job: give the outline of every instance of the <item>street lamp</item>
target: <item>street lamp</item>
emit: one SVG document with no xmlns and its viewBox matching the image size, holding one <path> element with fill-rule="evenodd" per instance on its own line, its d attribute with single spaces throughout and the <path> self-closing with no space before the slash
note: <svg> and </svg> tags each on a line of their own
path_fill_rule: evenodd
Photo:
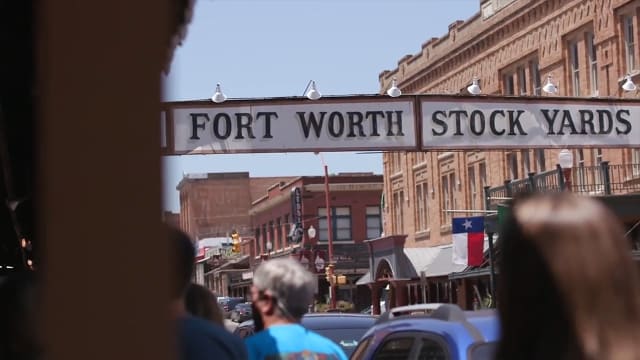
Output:
<svg viewBox="0 0 640 360">
<path fill-rule="evenodd" d="M 479 85 L 479 80 L 476 76 L 473 80 L 471 85 L 467 87 L 467 91 L 471 94 L 474 95 L 478 95 L 482 93 L 481 89 Z"/>
<path fill-rule="evenodd" d="M 221 91 L 221 87 L 219 83 L 216 86 L 215 92 L 211 99 L 213 102 L 217 103 L 221 103 L 225 101 L 226 101 L 227 98 L 225 94 Z"/>
<path fill-rule="evenodd" d="M 327 229 L 328 251 L 328 256 L 327 275 L 330 285 L 330 309 L 336 309 L 336 291 L 334 278 L 334 267 L 335 265 L 333 261 L 333 235 L 331 211 L 329 181 L 328 167 L 321 153 L 316 152 L 315 154 L 319 156 L 324 169 L 325 204 L 326 211 Z"/>
<path fill-rule="evenodd" d="M 401 96 L 402 93 L 400 89 L 398 88 L 396 78 L 394 78 L 393 77 L 391 86 L 387 91 L 387 95 L 391 97 L 397 97 Z"/>
<path fill-rule="evenodd" d="M 564 149 L 559 152 L 558 157 L 558 163 L 562 170 L 565 182 L 565 189 L 571 192 L 572 180 L 571 175 L 573 164 L 573 154 L 569 149 Z"/>
<path fill-rule="evenodd" d="M 546 84 L 544 85 L 542 89 L 545 93 L 552 94 L 557 94 L 558 92 L 558 88 L 552 81 L 552 76 L 550 75 L 548 75 Z"/>
<path fill-rule="evenodd" d="M 622 84 L 622 89 L 628 92 L 635 91 L 637 90 L 637 87 L 633 81 L 631 75 L 627 74 L 625 77 L 625 81 L 623 85 Z"/>
</svg>

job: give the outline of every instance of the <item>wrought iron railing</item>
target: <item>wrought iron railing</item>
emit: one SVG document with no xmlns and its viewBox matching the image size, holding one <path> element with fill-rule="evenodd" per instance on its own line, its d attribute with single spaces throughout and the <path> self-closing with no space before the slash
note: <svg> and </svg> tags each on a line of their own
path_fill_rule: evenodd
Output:
<svg viewBox="0 0 640 360">
<path fill-rule="evenodd" d="M 485 187 L 486 210 L 495 210 L 499 204 L 519 193 L 532 192 L 556 192 L 569 190 L 575 193 L 586 195 L 608 195 L 640 192 L 640 164 L 611 165 L 606 161 L 597 166 L 576 166 L 571 169 L 568 180 L 565 177 L 565 173 L 558 165 L 556 169 L 540 173 L 530 173 L 527 178 L 505 181 L 504 185 L 495 187 Z"/>
</svg>

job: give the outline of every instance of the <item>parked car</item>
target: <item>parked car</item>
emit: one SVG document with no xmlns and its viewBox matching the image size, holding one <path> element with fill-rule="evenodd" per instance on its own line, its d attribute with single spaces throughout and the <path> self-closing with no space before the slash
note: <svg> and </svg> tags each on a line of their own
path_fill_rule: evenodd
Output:
<svg viewBox="0 0 640 360">
<path fill-rule="evenodd" d="M 362 314 L 344 313 L 308 313 L 303 316 L 301 323 L 305 328 L 312 330 L 330 339 L 340 346 L 349 357 L 357 345 L 361 337 L 376 323 L 376 317 Z M 233 333 L 243 338 L 252 335 L 254 332 L 253 320 L 249 320 L 240 324 Z"/>
<path fill-rule="evenodd" d="M 232 310 L 234 309 L 237 304 L 246 302 L 245 301 L 245 299 L 241 297 L 225 297 L 223 298 L 218 300 L 218 303 L 221 307 L 223 311 L 225 318 L 229 318 Z"/>
<path fill-rule="evenodd" d="M 238 303 L 230 313 L 230 320 L 236 322 L 240 323 L 252 319 L 252 310 L 251 303 Z"/>
<path fill-rule="evenodd" d="M 451 304 L 421 304 L 395 308 L 380 316 L 376 324 L 365 333 L 351 356 L 351 360 L 398 359 L 466 360 L 488 360 L 494 358 L 497 342 L 499 338 L 499 325 L 496 313 L 492 310 L 465 312 L 455 305 Z"/>
</svg>

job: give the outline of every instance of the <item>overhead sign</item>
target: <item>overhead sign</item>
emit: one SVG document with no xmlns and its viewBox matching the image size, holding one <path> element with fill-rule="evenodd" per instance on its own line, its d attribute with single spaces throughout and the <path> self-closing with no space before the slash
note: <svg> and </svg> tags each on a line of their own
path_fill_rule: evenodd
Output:
<svg viewBox="0 0 640 360">
<path fill-rule="evenodd" d="M 220 105 L 199 106 L 177 105 L 172 110 L 174 152 L 182 154 L 191 153 L 277 152 L 296 151 L 307 151 L 364 150 L 372 148 L 394 150 L 413 149 L 417 146 L 416 137 L 416 118 L 414 114 L 414 103 L 412 99 L 401 99 L 370 97 L 337 101 L 331 99 L 314 101 L 305 100 L 237 102 L 230 101 Z"/>
<path fill-rule="evenodd" d="M 166 103 L 162 113 L 166 115 L 166 134 L 163 149 L 167 155 L 195 154 L 330 151 L 379 150 L 388 151 L 452 150 L 461 149 L 559 148 L 640 146 L 640 127 L 633 120 L 640 119 L 640 100 L 622 99 L 543 97 L 529 97 L 414 95 L 392 98 L 383 95 L 331 97 L 313 101 L 305 98 L 288 98 L 229 100 L 220 104 L 204 101 Z"/>
<path fill-rule="evenodd" d="M 481 99 L 464 99 L 447 101 L 423 99 L 421 103 L 422 115 L 422 149 L 489 149 L 525 148 L 588 147 L 627 146 L 640 144 L 640 127 L 634 119 L 640 119 L 640 104 L 586 101 L 556 101 L 547 99 L 532 101 Z"/>
</svg>

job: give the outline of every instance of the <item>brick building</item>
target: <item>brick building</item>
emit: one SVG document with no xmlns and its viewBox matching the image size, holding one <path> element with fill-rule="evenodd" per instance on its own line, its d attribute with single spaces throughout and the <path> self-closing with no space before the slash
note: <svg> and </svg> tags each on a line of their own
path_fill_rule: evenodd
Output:
<svg viewBox="0 0 640 360">
<path fill-rule="evenodd" d="M 267 187 L 277 182 L 290 180 L 294 177 L 257 177 L 251 178 L 248 172 L 239 172 L 235 173 L 186 174 L 176 187 L 180 195 L 180 227 L 194 239 L 228 236 L 234 229 L 242 235 L 250 235 L 252 230 L 249 213 L 252 202 L 262 195 Z"/>
<path fill-rule="evenodd" d="M 325 278 L 325 266 L 328 262 L 328 229 L 326 215 L 324 176 L 305 176 L 296 178 L 288 182 L 275 183 L 264 192 L 263 196 L 255 200 L 250 211 L 254 237 L 254 243 L 250 251 L 256 261 L 263 259 L 285 256 L 290 256 L 300 260 L 313 272 L 318 275 L 318 294 L 320 302 L 324 302 L 328 293 L 328 283 Z M 333 259 L 336 265 L 336 273 L 346 277 L 346 284 L 338 286 L 337 299 L 352 302 L 359 309 L 369 305 L 370 293 L 366 287 L 357 287 L 356 282 L 369 270 L 368 248 L 364 241 L 379 237 L 382 231 L 381 212 L 380 204 L 383 184 L 382 176 L 369 173 L 340 173 L 329 176 L 329 187 L 333 237 Z M 305 233 L 300 244 L 291 244 L 287 237 L 294 222 L 292 200 L 292 191 L 295 187 L 301 191 L 302 205 L 302 227 Z M 310 238 L 307 231 L 312 227 L 317 230 L 315 237 Z"/>
<path fill-rule="evenodd" d="M 309 267 L 318 277 L 318 289 L 319 301 L 324 302 L 329 289 L 324 267 L 328 262 L 327 230 L 324 176 L 283 177 L 250 177 L 249 172 L 236 173 L 186 174 L 176 188 L 180 191 L 180 226 L 195 239 L 226 237 L 235 229 L 242 237 L 242 254 L 223 253 L 201 259 L 205 283 L 220 296 L 246 296 L 251 283 L 253 269 L 264 259 L 285 256 L 294 257 Z M 359 309 L 370 304 L 371 295 L 367 287 L 356 287 L 356 282 L 367 272 L 369 263 L 368 248 L 365 240 L 379 237 L 382 231 L 381 210 L 380 204 L 383 185 L 382 176 L 369 173 L 341 173 L 329 175 L 329 188 L 333 229 L 333 259 L 336 264 L 336 274 L 345 276 L 346 283 L 338 287 L 337 298 L 353 303 Z M 293 222 L 292 191 L 295 187 L 301 190 L 303 240 L 299 243 L 290 243 L 288 236 Z M 310 227 L 316 228 L 316 237 L 309 238 L 308 231 Z M 177 215 L 164 214 L 168 220 Z"/>
<path fill-rule="evenodd" d="M 388 90 L 394 78 L 404 94 L 435 94 L 468 93 L 467 88 L 476 77 L 484 94 L 523 96 L 549 96 L 541 89 L 549 80 L 558 87 L 557 96 L 585 97 L 638 97 L 637 92 L 626 93 L 621 88 L 625 75 L 629 73 L 635 82 L 640 78 L 639 16 L 640 0 L 480 0 L 479 11 L 469 19 L 452 23 L 444 36 L 427 40 L 417 54 L 401 57 L 397 69 L 384 71 L 379 76 L 382 91 Z M 443 210 L 485 210 L 483 188 L 503 185 L 512 180 L 522 179 L 533 173 L 543 173 L 556 168 L 559 149 L 523 149 L 519 150 L 497 151 L 479 151 L 387 152 L 383 156 L 386 203 L 383 216 L 385 232 L 396 237 L 386 239 L 387 245 L 373 245 L 374 251 L 382 251 L 387 247 L 425 248 L 442 246 L 451 242 L 451 220 L 454 215 Z M 596 180 L 584 177 L 586 167 L 597 167 L 606 162 L 622 167 L 620 177 L 626 179 L 639 177 L 640 149 L 588 148 L 573 150 L 574 159 L 573 184 L 578 188 Z M 391 282 L 392 288 L 400 289 L 399 293 L 406 293 L 405 287 L 409 286 L 409 296 L 399 299 L 400 303 L 419 301 L 422 296 L 411 291 L 411 283 Z M 375 258 L 372 262 L 374 281 L 390 262 L 377 263 Z M 455 301 L 455 291 L 444 288 L 451 285 L 447 278 L 442 279 L 443 291 L 451 294 L 450 299 Z M 388 271 L 399 272 L 395 263 Z M 484 215 L 471 212 L 457 216 Z"/>
</svg>

